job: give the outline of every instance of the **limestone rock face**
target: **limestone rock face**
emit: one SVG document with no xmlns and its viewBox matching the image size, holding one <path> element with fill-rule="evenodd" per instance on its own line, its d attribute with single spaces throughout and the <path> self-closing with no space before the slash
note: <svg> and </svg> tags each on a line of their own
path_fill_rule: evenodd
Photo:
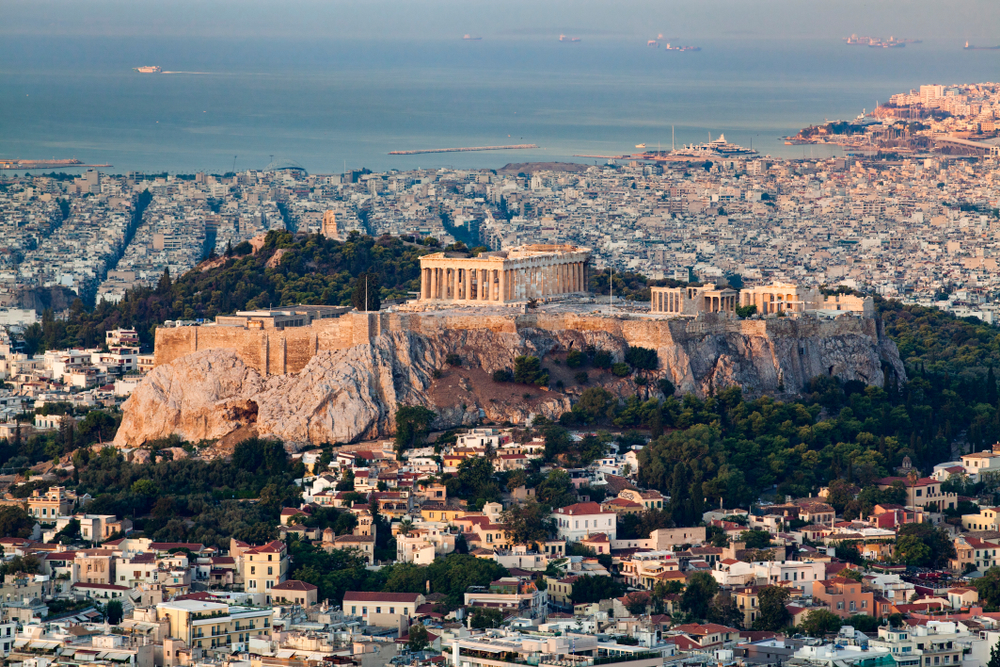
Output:
<svg viewBox="0 0 1000 667">
<path fill-rule="evenodd" d="M 115 439 L 116 446 L 134 446 L 150 440 L 167 437 L 175 433 L 189 441 L 221 438 L 257 416 L 258 405 L 252 398 L 264 388 L 264 381 L 256 370 L 248 368 L 233 351 L 210 350 L 189 355 L 180 363 L 162 366 L 151 371 L 125 403 L 123 420 Z"/>
<path fill-rule="evenodd" d="M 447 329 L 427 334 L 404 330 L 385 330 L 368 344 L 317 353 L 299 373 L 267 377 L 245 364 L 233 349 L 209 349 L 184 356 L 149 373 L 124 405 L 124 418 L 114 445 L 127 447 L 176 434 L 189 441 L 214 440 L 232 441 L 253 435 L 280 437 L 292 451 L 305 443 L 345 442 L 391 435 L 395 431 L 394 414 L 401 405 L 423 405 L 437 412 L 436 428 L 476 424 L 481 420 L 522 422 L 539 413 L 553 419 L 571 407 L 570 395 L 543 388 L 493 383 L 489 376 L 498 369 L 512 369 L 516 355 L 539 356 L 592 346 L 609 351 L 620 362 L 628 346 L 627 337 L 604 330 L 543 329 L 524 327 L 512 333 L 482 329 Z M 872 319 L 870 326 L 847 328 L 838 336 L 793 322 L 772 324 L 760 329 L 721 330 L 657 343 L 661 377 L 669 378 L 680 391 L 705 395 L 729 386 L 741 385 L 746 395 L 801 393 L 813 377 L 824 374 L 881 386 L 888 368 L 898 381 L 906 378 L 895 344 L 885 336 L 878 321 Z M 638 390 L 631 381 L 605 377 L 604 387 L 625 396 Z M 460 356 L 462 365 L 451 367 L 445 362 L 451 354 Z"/>
</svg>

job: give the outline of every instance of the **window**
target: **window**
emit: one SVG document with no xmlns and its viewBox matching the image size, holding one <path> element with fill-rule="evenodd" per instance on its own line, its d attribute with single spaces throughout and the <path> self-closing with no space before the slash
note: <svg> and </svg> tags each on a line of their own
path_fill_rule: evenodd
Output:
<svg viewBox="0 0 1000 667">
<path fill-rule="evenodd" d="M 395 614 L 395 609 L 394 607 L 390 607 L 389 609 L 389 613 L 391 614 Z"/>
<path fill-rule="evenodd" d="M 270 565 L 268 568 L 268 575 L 272 575 L 273 573 L 273 569 Z"/>
</svg>

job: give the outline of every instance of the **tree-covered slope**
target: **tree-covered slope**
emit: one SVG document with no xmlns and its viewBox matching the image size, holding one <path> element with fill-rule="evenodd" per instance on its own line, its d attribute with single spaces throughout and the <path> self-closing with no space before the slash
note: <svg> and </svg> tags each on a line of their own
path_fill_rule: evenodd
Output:
<svg viewBox="0 0 1000 667">
<path fill-rule="evenodd" d="M 93 347 L 103 343 L 105 331 L 120 327 L 137 328 L 145 348 L 151 348 L 156 325 L 171 319 L 212 319 L 217 315 L 246 309 L 276 307 L 298 304 L 350 305 L 354 279 L 368 271 L 378 274 L 382 287 L 381 299 L 399 298 L 419 288 L 419 257 L 435 250 L 397 237 L 384 236 L 375 238 L 353 233 L 342 243 L 316 235 L 294 237 L 290 232 L 268 232 L 263 248 L 251 255 L 249 244 L 241 244 L 231 256 L 216 260 L 220 265 L 209 268 L 197 267 L 175 280 L 162 279 L 156 288 L 145 288 L 132 291 L 118 304 L 102 303 L 92 310 L 86 310 L 82 301 L 75 303 L 67 321 L 57 321 L 50 312 L 44 314 L 42 323 L 29 328 L 25 335 L 30 352 L 73 346 Z M 267 265 L 280 250 L 281 255 L 272 268 Z"/>
</svg>

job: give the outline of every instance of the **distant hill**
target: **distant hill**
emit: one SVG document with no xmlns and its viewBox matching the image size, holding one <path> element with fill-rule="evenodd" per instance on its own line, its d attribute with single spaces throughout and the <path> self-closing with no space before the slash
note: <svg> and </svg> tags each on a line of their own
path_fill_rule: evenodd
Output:
<svg viewBox="0 0 1000 667">
<path fill-rule="evenodd" d="M 343 242 L 332 241 L 319 235 L 294 235 L 284 231 L 272 231 L 267 234 L 264 245 L 254 255 L 249 243 L 239 244 L 229 257 L 208 261 L 176 279 L 161 278 L 159 286 L 130 291 L 120 304 L 102 303 L 89 312 L 78 299 L 71 307 L 70 317 L 65 321 L 55 320 L 50 310 L 45 311 L 42 323 L 28 328 L 25 337 L 30 352 L 73 346 L 98 346 L 103 343 L 106 330 L 122 327 L 137 329 L 144 348 L 151 349 L 156 325 L 171 319 L 213 319 L 217 315 L 248 309 L 286 306 L 299 303 L 349 305 L 354 277 L 366 272 L 377 272 L 382 280 L 382 300 L 406 297 L 406 292 L 419 290 L 419 257 L 435 250 L 398 237 L 383 236 L 375 238 L 354 232 Z"/>
</svg>

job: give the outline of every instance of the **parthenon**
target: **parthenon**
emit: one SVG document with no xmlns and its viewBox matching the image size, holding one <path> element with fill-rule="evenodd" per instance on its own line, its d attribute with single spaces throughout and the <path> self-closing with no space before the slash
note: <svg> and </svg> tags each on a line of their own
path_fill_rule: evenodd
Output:
<svg viewBox="0 0 1000 667">
<path fill-rule="evenodd" d="M 421 257 L 421 301 L 449 301 L 467 304 L 503 304 L 587 292 L 587 266 L 590 256 L 590 249 L 571 245 L 534 244 L 515 247 L 506 250 L 486 252 L 474 257 L 458 252 L 441 252 Z"/>
</svg>

